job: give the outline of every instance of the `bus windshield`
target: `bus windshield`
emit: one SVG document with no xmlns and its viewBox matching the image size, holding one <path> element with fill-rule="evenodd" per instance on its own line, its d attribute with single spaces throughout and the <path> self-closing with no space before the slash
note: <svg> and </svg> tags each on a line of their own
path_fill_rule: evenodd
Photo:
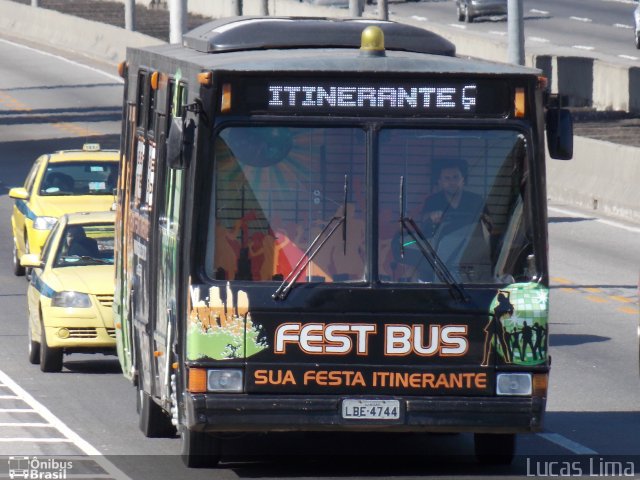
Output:
<svg viewBox="0 0 640 480">
<path fill-rule="evenodd" d="M 381 281 L 406 282 L 443 282 L 433 262 L 441 262 L 456 282 L 467 283 L 489 283 L 510 281 L 525 274 L 532 276 L 534 272 L 525 272 L 527 256 L 533 253 L 527 235 L 528 229 L 526 185 L 526 143 L 522 134 L 509 130 L 469 130 L 395 129 L 382 129 L 378 138 L 379 166 L 379 272 Z M 420 248 L 419 236 L 424 240 L 432 255 Z M 417 232 L 410 232 L 405 226 L 411 221 Z"/>
<path fill-rule="evenodd" d="M 282 281 L 302 262 L 303 272 L 293 282 L 355 282 L 369 280 L 399 283 L 446 283 L 433 261 L 440 263 L 452 281 L 463 283 L 500 283 L 534 277 L 527 188 L 527 149 L 524 135 L 514 130 L 495 129 L 383 128 L 378 131 L 345 127 L 230 126 L 220 131 L 215 142 L 214 196 L 211 207 L 207 261 L 208 275 L 219 280 Z M 377 250 L 377 278 L 369 278 L 376 270 L 365 267 L 369 257 L 366 250 L 372 245 Z M 367 197 L 367 181 L 379 184 L 377 199 Z M 374 163 L 378 178 L 367 178 L 367 157 Z M 377 225 L 367 226 L 367 208 L 374 208 Z M 375 234 L 376 242 L 366 242 L 368 228 Z M 311 244 L 320 246 L 314 254 L 304 253 Z M 421 248 L 416 234 L 427 243 L 428 252 Z M 416 232 L 405 227 L 414 224 Z"/>
<path fill-rule="evenodd" d="M 358 128 L 323 127 L 303 128 L 277 127 L 230 127 L 220 131 L 215 144 L 215 195 L 209 232 L 215 232 L 214 260 L 207 262 L 210 276 L 219 279 L 260 281 L 283 280 L 292 272 L 298 262 L 305 260 L 305 251 L 319 234 L 326 235 L 326 226 L 336 217 L 347 216 L 340 226 L 341 232 L 326 236 L 324 243 L 298 278 L 298 282 L 364 281 L 366 131 Z"/>
</svg>

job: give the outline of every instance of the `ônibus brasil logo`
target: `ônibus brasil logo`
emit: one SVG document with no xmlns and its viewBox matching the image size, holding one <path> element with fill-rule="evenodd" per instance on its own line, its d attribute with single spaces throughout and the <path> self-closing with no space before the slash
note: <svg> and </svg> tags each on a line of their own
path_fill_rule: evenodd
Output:
<svg viewBox="0 0 640 480">
<path fill-rule="evenodd" d="M 57 460 L 52 458 L 40 459 L 36 457 L 20 456 L 10 456 L 8 460 L 9 466 L 9 479 L 46 480 L 67 479 L 67 472 L 73 468 L 72 461 L 64 460 Z"/>
</svg>

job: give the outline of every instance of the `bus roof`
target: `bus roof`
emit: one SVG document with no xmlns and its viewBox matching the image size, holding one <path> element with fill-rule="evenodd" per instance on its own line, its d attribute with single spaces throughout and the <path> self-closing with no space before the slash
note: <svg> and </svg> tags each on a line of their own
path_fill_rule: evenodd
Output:
<svg viewBox="0 0 640 480">
<path fill-rule="evenodd" d="M 144 48 L 144 51 L 164 57 L 185 65 L 193 65 L 202 70 L 222 71 L 246 74 L 264 75 L 291 74 L 303 75 L 307 74 L 330 75 L 342 74 L 354 76 L 371 74 L 382 75 L 388 74 L 471 75 L 493 76 L 510 75 L 541 75 L 540 70 L 510 64 L 465 58 L 421 54 L 412 52 L 387 51 L 384 57 L 361 56 L 358 49 L 311 49 L 252 51 L 239 51 L 214 55 L 194 52 L 177 45 L 164 45 Z M 133 57 L 134 61 L 161 69 L 171 68 L 162 61 L 154 60 L 144 53 L 142 57 Z"/>
<path fill-rule="evenodd" d="M 278 17 L 232 17 L 214 21 L 198 27 L 184 36 L 184 45 L 199 52 L 210 53 L 246 50 L 255 50 L 305 48 L 359 48 L 362 30 L 368 26 L 373 25 L 380 27 L 386 36 L 386 49 L 450 56 L 455 56 L 455 46 L 446 39 L 427 30 L 412 26 L 386 21 L 367 19 L 346 19 Z"/>
<path fill-rule="evenodd" d="M 251 74 L 270 73 L 293 74 L 366 75 L 372 73 L 384 75 L 404 74 L 481 75 L 491 76 L 512 75 L 540 75 L 540 70 L 516 65 L 475 59 L 455 57 L 455 47 L 449 41 L 427 30 L 395 22 L 372 20 L 349 20 L 320 18 L 268 17 L 232 17 L 211 22 L 196 28 L 184 36 L 184 45 L 168 44 L 130 50 L 130 60 L 156 68 L 167 69 L 190 65 L 203 70 L 223 71 Z M 385 34 L 385 56 L 367 56 L 360 53 L 361 32 L 370 25 L 380 26 Z M 153 59 L 155 53 L 166 60 Z"/>
</svg>

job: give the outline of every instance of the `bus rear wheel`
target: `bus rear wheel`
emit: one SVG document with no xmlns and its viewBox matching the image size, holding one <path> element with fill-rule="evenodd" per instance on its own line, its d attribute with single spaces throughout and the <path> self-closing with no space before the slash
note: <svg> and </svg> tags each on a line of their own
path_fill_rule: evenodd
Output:
<svg viewBox="0 0 640 480">
<path fill-rule="evenodd" d="M 184 465 L 190 468 L 211 468 L 217 466 L 220 460 L 221 450 L 221 440 L 213 435 L 203 432 L 192 431 L 184 426 L 181 429 L 181 438 L 182 444 L 181 451 L 181 455 Z"/>
<path fill-rule="evenodd" d="M 482 464 L 489 465 L 508 465 L 512 463 L 515 454 L 516 442 L 516 438 L 515 434 L 494 434 L 476 433 L 474 436 L 474 448 L 477 461 Z"/>
</svg>

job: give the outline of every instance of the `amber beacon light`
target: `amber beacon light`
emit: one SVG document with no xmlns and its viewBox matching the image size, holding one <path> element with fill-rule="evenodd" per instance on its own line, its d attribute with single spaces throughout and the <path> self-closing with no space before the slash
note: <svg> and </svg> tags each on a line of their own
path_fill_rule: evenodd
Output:
<svg viewBox="0 0 640 480">
<path fill-rule="evenodd" d="M 368 26 L 363 31 L 361 35 L 361 44 L 360 51 L 362 55 L 373 56 L 385 56 L 384 38 L 384 34 L 381 28 L 376 26 Z"/>
</svg>

